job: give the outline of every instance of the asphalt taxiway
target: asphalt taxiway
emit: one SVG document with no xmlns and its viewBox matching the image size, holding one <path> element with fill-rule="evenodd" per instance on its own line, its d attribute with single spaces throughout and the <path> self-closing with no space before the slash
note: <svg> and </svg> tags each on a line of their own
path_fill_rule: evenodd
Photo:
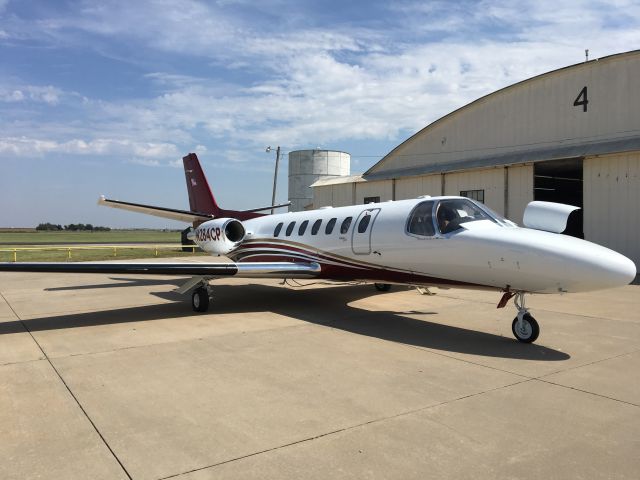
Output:
<svg viewBox="0 0 640 480">
<path fill-rule="evenodd" d="M 640 285 L 587 294 L 529 297 L 527 303 L 542 327 L 536 345 L 519 344 L 510 334 L 514 307 L 495 309 L 500 294 L 465 290 L 434 290 L 438 295 L 425 296 L 401 286 L 379 294 L 370 285 L 338 287 L 315 285 L 294 289 L 273 280 L 222 279 L 215 282 L 215 298 L 208 314 L 194 314 L 187 301 L 170 292 L 181 280 L 157 276 L 0 273 L 0 479 L 165 479 L 196 480 L 226 478 L 386 478 L 638 479 L 640 461 Z"/>
</svg>

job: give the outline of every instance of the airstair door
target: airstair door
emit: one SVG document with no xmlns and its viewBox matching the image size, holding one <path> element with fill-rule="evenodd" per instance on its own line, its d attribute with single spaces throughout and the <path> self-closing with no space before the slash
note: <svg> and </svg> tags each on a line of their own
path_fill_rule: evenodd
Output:
<svg viewBox="0 0 640 480">
<path fill-rule="evenodd" d="M 357 218 L 352 233 L 352 249 L 354 254 L 365 255 L 370 254 L 372 250 L 371 245 L 372 233 L 375 221 L 380 211 L 380 208 L 365 209 Z"/>
</svg>

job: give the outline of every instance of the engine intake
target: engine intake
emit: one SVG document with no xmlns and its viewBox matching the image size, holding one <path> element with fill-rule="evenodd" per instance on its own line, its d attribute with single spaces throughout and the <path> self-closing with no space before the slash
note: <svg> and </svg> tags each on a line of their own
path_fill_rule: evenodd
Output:
<svg viewBox="0 0 640 480">
<path fill-rule="evenodd" d="M 225 255 L 236 249 L 245 238 L 246 231 L 243 225 L 239 220 L 230 218 L 221 218 L 208 221 L 200 225 L 195 229 L 193 237 L 196 242 L 204 251 L 220 255 Z"/>
</svg>

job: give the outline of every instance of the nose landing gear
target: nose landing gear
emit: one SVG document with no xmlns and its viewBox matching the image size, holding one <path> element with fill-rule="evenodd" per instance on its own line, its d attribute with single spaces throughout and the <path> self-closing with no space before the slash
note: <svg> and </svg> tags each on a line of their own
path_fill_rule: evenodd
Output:
<svg viewBox="0 0 640 480">
<path fill-rule="evenodd" d="M 539 326 L 536 320 L 528 311 L 525 305 L 525 292 L 517 292 L 514 298 L 514 303 L 519 312 L 512 322 L 512 331 L 517 340 L 524 343 L 532 343 L 539 337 Z"/>
</svg>

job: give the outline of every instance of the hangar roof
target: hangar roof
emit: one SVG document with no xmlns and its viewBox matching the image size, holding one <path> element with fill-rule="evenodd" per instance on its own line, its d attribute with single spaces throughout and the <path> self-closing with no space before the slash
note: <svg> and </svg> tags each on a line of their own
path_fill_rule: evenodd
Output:
<svg viewBox="0 0 640 480">
<path fill-rule="evenodd" d="M 366 180 L 364 180 L 361 174 L 355 175 L 332 177 L 327 177 L 319 179 L 310 186 L 313 187 L 331 185 L 337 184 L 352 183 L 362 182 Z"/>
<path fill-rule="evenodd" d="M 542 160 L 619 152 L 640 149 L 640 90 L 635 85 L 635 79 L 640 77 L 640 49 L 573 65 L 539 75 L 504 88 L 476 100 L 431 123 L 395 148 L 363 174 L 365 179 L 372 180 L 482 167 L 523 163 Z"/>
</svg>

